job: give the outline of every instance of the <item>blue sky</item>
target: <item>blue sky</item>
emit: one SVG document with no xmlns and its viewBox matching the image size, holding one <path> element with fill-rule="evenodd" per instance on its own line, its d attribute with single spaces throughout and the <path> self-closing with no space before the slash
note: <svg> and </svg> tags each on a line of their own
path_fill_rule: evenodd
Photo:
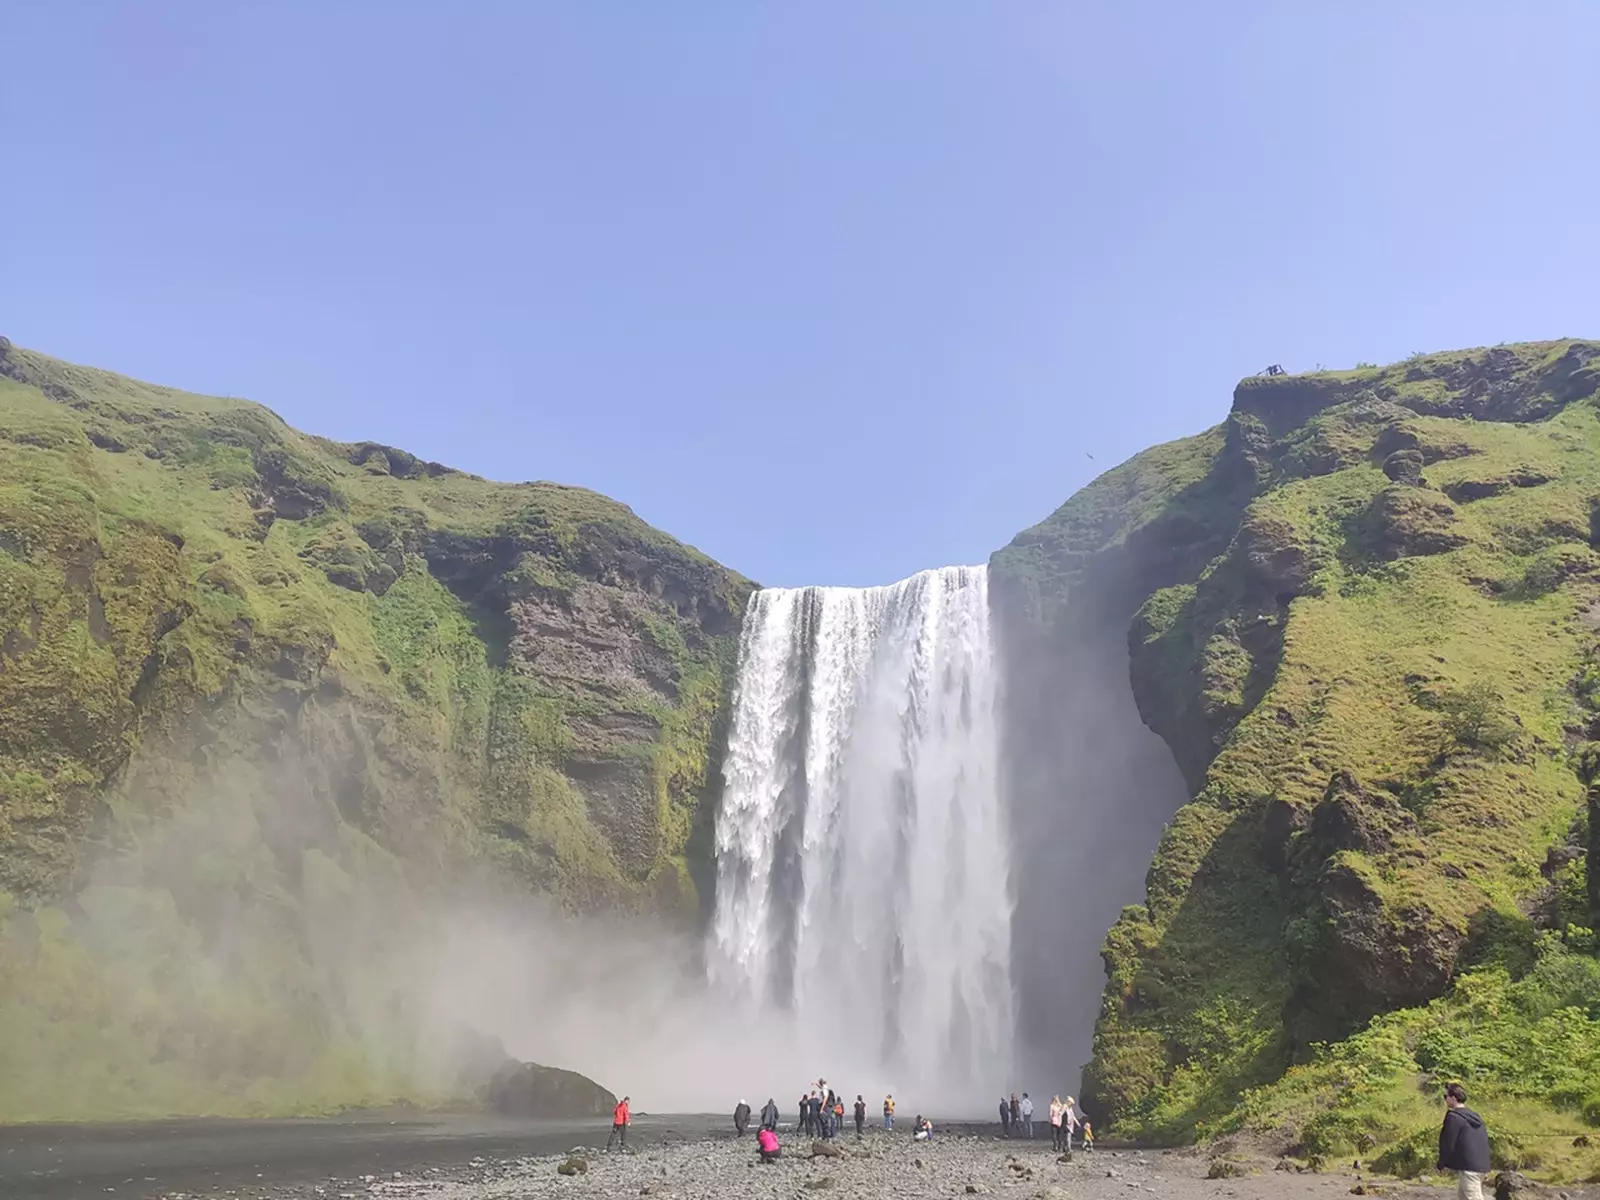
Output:
<svg viewBox="0 0 1600 1200">
<path fill-rule="evenodd" d="M 1 90 L 7 182 L 0 192 L 0 330 L 22 345 L 176 386 L 259 399 L 308 432 L 388 442 L 493 478 L 576 482 L 621 498 L 647 519 L 767 584 L 885 582 L 925 566 L 981 560 L 1100 472 L 1148 444 L 1195 432 L 1223 417 L 1236 378 L 1278 361 L 1292 370 L 1398 359 L 1411 351 L 1600 332 L 1598 3 L 1171 4 L 811 0 L 460 4 L 21 0 L 8 8 Z"/>
</svg>

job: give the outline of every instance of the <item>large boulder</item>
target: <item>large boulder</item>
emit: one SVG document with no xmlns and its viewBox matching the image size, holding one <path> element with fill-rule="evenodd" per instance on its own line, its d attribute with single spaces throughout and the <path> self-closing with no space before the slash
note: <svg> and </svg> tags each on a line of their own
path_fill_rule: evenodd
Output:
<svg viewBox="0 0 1600 1200">
<path fill-rule="evenodd" d="M 618 1101 L 612 1093 L 581 1074 L 567 1070 L 511 1060 L 501 1067 L 490 1080 L 485 1095 L 489 1107 L 502 1114 L 523 1117 L 559 1118 L 608 1116 Z"/>
</svg>

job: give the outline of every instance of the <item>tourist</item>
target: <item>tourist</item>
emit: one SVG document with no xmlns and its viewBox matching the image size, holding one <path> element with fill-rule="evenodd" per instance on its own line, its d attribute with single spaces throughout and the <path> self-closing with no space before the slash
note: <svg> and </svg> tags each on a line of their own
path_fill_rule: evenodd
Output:
<svg viewBox="0 0 1600 1200">
<path fill-rule="evenodd" d="M 1011 1137 L 1011 1107 L 1006 1097 L 1002 1096 L 999 1102 L 999 1114 L 1003 1137 L 1007 1138 Z"/>
<path fill-rule="evenodd" d="M 1031 1140 L 1033 1136 L 1033 1104 L 1028 1093 L 1022 1093 L 1020 1112 L 1023 1128 L 1023 1136 Z"/>
<path fill-rule="evenodd" d="M 833 1091 L 829 1089 L 826 1096 L 823 1107 L 824 1136 L 831 1139 L 837 1134 L 837 1126 L 835 1120 L 835 1110 L 837 1099 Z"/>
<path fill-rule="evenodd" d="M 734 1110 L 733 1117 L 737 1135 L 742 1136 L 746 1132 L 751 1114 L 751 1108 L 742 1098 Z"/>
<path fill-rule="evenodd" d="M 811 1118 L 810 1097 L 803 1092 L 799 1102 L 799 1120 L 798 1131 L 801 1136 L 808 1136 L 811 1132 Z"/>
<path fill-rule="evenodd" d="M 761 1128 L 769 1130 L 775 1130 L 778 1124 L 780 1115 L 773 1098 L 769 1098 L 761 1112 Z"/>
<path fill-rule="evenodd" d="M 927 1141 L 931 1140 L 933 1129 L 931 1122 L 919 1113 L 914 1122 L 914 1141 Z"/>
<path fill-rule="evenodd" d="M 1021 1116 L 1020 1101 L 1017 1093 L 1012 1093 L 1009 1104 L 1011 1126 L 1017 1137 L 1021 1135 Z"/>
<path fill-rule="evenodd" d="M 1069 1095 L 1066 1099 L 1062 1117 L 1062 1129 L 1065 1153 L 1072 1153 L 1072 1144 L 1073 1134 L 1080 1124 L 1080 1120 L 1075 1107 L 1075 1098 Z"/>
<path fill-rule="evenodd" d="M 823 1099 L 819 1094 L 813 1093 L 810 1102 L 810 1110 L 813 1135 L 818 1136 L 826 1136 L 823 1114 Z"/>
<path fill-rule="evenodd" d="M 854 1117 L 858 1140 L 864 1136 L 864 1126 L 866 1115 L 866 1105 L 862 1095 L 858 1094 L 854 1107 Z"/>
<path fill-rule="evenodd" d="M 884 1129 L 888 1131 L 892 1131 L 894 1126 L 894 1120 L 895 1104 L 892 1094 L 887 1095 L 883 1104 L 883 1119 Z"/>
<path fill-rule="evenodd" d="M 845 1112 L 842 1096 L 836 1096 L 834 1108 L 834 1127 L 836 1135 L 842 1131 Z"/>
<path fill-rule="evenodd" d="M 1092 1151 L 1093 1145 L 1093 1133 L 1091 1124 L 1086 1118 L 1081 1123 L 1082 1137 L 1082 1147 L 1085 1152 Z"/>
<path fill-rule="evenodd" d="M 1480 1115 L 1466 1106 L 1467 1094 L 1459 1083 L 1451 1083 L 1444 1090 L 1444 1102 L 1447 1109 L 1440 1132 L 1438 1159 L 1438 1168 L 1456 1171 L 1458 1176 L 1458 1197 L 1462 1200 L 1483 1200 L 1483 1178 L 1490 1169 L 1489 1141 L 1485 1124 Z"/>
<path fill-rule="evenodd" d="M 614 1109 L 612 1130 L 606 1146 L 606 1152 L 610 1151 L 613 1142 L 618 1143 L 622 1149 L 626 1150 L 626 1133 L 630 1120 L 630 1097 L 624 1096 Z"/>
<path fill-rule="evenodd" d="M 1052 1140 L 1053 1148 L 1058 1151 L 1062 1150 L 1061 1140 L 1062 1124 L 1064 1107 L 1059 1095 L 1055 1095 L 1052 1100 L 1048 1110 L 1050 1122 L 1052 1127 Z"/>
<path fill-rule="evenodd" d="M 778 1138 L 773 1129 L 763 1126 L 758 1133 L 758 1148 L 761 1161 L 769 1163 L 778 1161 L 781 1156 L 781 1151 Z"/>
</svg>

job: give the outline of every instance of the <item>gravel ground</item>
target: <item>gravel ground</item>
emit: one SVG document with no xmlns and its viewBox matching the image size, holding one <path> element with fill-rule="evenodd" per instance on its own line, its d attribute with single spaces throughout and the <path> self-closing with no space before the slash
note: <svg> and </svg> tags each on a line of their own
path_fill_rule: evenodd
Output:
<svg viewBox="0 0 1600 1200">
<path fill-rule="evenodd" d="M 971 1196 L 1011 1197 L 1015 1200 L 1093 1200 L 1152 1195 L 1181 1200 L 1292 1200 L 1349 1196 L 1358 1187 L 1399 1200 L 1439 1200 L 1454 1195 L 1453 1182 L 1441 1179 L 1429 1187 L 1379 1181 L 1377 1190 L 1354 1174 L 1306 1174 L 1278 1170 L 1267 1160 L 1241 1178 L 1207 1179 L 1208 1159 L 1195 1153 L 1098 1150 L 1062 1164 L 1047 1146 L 960 1135 L 942 1136 L 932 1143 L 914 1143 L 908 1135 L 873 1133 L 860 1143 L 848 1136 L 835 1143 L 843 1157 L 811 1156 L 812 1143 L 785 1138 L 784 1160 L 772 1165 L 757 1161 L 753 1137 L 647 1146 L 625 1154 L 574 1148 L 586 1167 L 566 1176 L 557 1170 L 570 1156 L 489 1160 L 413 1174 L 326 1181 L 322 1183 L 187 1194 L 182 1200 L 228 1196 L 240 1200 L 545 1200 L 548 1196 L 581 1200 L 685 1200 L 852 1197 L 874 1200 L 964 1200 Z M 1574 1199 L 1600 1195 L 1593 1190 L 1573 1189 L 1565 1193 Z"/>
</svg>

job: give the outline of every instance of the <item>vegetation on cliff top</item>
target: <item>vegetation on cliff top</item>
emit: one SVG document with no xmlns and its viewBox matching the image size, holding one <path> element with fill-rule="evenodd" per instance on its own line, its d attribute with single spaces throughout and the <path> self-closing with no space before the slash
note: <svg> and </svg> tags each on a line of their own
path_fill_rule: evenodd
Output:
<svg viewBox="0 0 1600 1200">
<path fill-rule="evenodd" d="M 508 879 L 572 908 L 636 908 L 695 916 L 709 863 L 710 777 L 749 583 L 595 493 L 548 483 L 497 485 L 376 443 L 340 444 L 300 434 L 255 403 L 196 396 L 62 363 L 0 341 L 0 1073 L 0 1119 L 199 1111 L 240 1112 L 316 1107 L 419 1094 L 420 1082 L 377 1062 L 370 1020 L 325 956 L 368 940 L 441 881 L 473 873 Z"/>
<path fill-rule="evenodd" d="M 1582 747 L 1600 734 L 1594 678 L 1600 677 L 1600 568 L 1593 517 L 1600 492 L 1600 345 L 1569 341 L 1420 357 L 1386 368 L 1243 381 L 1224 427 L 1146 453 L 1109 473 L 995 558 L 1010 587 L 1056 599 L 1033 610 L 1044 629 L 1073 620 L 1073 595 L 1127 612 L 1134 690 L 1146 722 L 1167 740 L 1195 796 L 1173 819 L 1149 872 L 1146 903 L 1127 910 L 1106 939 L 1107 989 L 1085 1086 L 1090 1105 L 1129 1132 L 1175 1140 L 1275 1120 L 1286 1145 L 1315 1143 L 1321 1152 L 1386 1149 L 1414 1135 L 1405 1120 L 1380 1117 L 1378 1099 L 1453 1073 L 1530 1133 L 1600 1117 L 1579 1080 L 1600 1061 L 1600 1028 L 1590 930 L 1598 923 L 1585 887 Z M 1556 974 L 1579 982 L 1565 990 L 1538 982 Z"/>
</svg>

